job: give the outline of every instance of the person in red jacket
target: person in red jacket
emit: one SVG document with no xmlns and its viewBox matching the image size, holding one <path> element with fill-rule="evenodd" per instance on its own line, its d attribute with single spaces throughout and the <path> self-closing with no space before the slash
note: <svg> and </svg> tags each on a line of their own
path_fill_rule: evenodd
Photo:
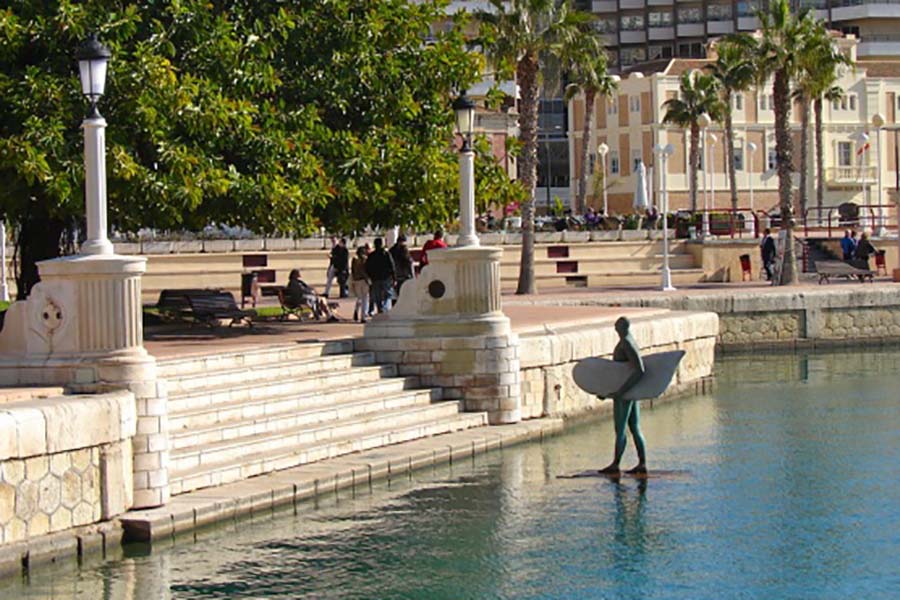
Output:
<svg viewBox="0 0 900 600">
<path fill-rule="evenodd" d="M 423 247 L 420 263 L 423 267 L 428 264 L 427 252 L 432 249 L 447 248 L 447 244 L 443 239 L 443 232 L 439 230 L 433 234 L 433 239 L 426 242 Z"/>
</svg>

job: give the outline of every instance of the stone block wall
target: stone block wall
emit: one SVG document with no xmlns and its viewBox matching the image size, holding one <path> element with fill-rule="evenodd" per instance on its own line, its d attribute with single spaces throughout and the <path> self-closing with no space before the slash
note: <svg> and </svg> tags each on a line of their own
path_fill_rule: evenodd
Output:
<svg viewBox="0 0 900 600">
<path fill-rule="evenodd" d="M 603 402 L 584 392 L 573 383 L 572 370 L 579 359 L 594 356 L 610 357 L 619 339 L 613 328 L 613 320 L 597 321 L 596 326 L 550 332 L 520 335 L 522 412 L 523 418 L 571 416 L 595 409 Z M 632 333 L 644 353 L 650 353 L 681 349 L 687 352 L 679 367 L 673 385 L 677 386 L 702 380 L 712 374 L 718 319 L 714 313 L 688 313 L 680 312 L 632 319 Z"/>
<path fill-rule="evenodd" d="M 773 311 L 764 313 L 750 312 L 723 314 L 720 318 L 720 340 L 725 344 L 731 344 L 744 341 L 755 342 L 767 342 L 795 340 L 804 332 L 806 328 L 804 311 Z"/>
<path fill-rule="evenodd" d="M 134 396 L 128 392 L 121 391 L 92 396 L 65 396 L 5 404 L 0 412 L 0 545 L 109 519 L 128 510 L 132 504 L 132 440 L 136 422 Z"/>
</svg>

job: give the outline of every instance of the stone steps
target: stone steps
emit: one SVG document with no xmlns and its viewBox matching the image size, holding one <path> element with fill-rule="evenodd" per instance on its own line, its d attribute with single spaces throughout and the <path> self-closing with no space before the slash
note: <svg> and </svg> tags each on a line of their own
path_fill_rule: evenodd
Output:
<svg viewBox="0 0 900 600">
<path fill-rule="evenodd" d="M 233 418 L 226 415 L 225 419 L 197 427 L 186 427 L 179 429 L 170 428 L 171 449 L 175 451 L 193 447 L 204 447 L 208 445 L 266 433 L 277 433 L 298 428 L 315 426 L 378 413 L 380 411 L 426 405 L 441 399 L 440 390 L 433 389 L 401 391 L 368 399 L 328 404 L 296 410 L 283 410 L 240 418 Z"/>
<path fill-rule="evenodd" d="M 277 414 L 284 412 L 305 410 L 372 397 L 378 397 L 395 394 L 402 391 L 415 388 L 418 384 L 417 377 L 393 377 L 385 379 L 377 379 L 373 381 L 332 388 L 325 391 L 313 390 L 251 400 L 241 400 L 204 406 L 198 409 L 186 409 L 170 415 L 169 422 L 170 431 L 174 434 L 184 430 L 196 430 L 219 423 Z"/>
<path fill-rule="evenodd" d="M 324 392 L 332 387 L 351 384 L 357 385 L 376 381 L 397 375 L 396 365 L 371 365 L 333 372 L 318 372 L 282 380 L 256 381 L 245 383 L 210 387 L 186 393 L 170 395 L 168 402 L 170 414 L 228 403 L 253 401 L 262 399 L 282 397 L 289 394 L 297 394 L 309 392 Z"/>
<path fill-rule="evenodd" d="M 385 417 L 381 427 L 370 426 L 342 436 L 335 436 L 305 443 L 291 443 L 267 450 L 250 453 L 244 451 L 238 457 L 176 471 L 171 483 L 173 495 L 197 489 L 237 481 L 265 473 L 303 465 L 334 457 L 413 440 L 487 425 L 487 415 L 483 413 L 450 413 L 459 409 L 456 402 L 444 402 L 432 406 L 442 409 L 438 417 L 430 420 L 421 419 L 399 425 L 394 418 L 407 410 L 403 410 Z"/>
<path fill-rule="evenodd" d="M 319 373 L 331 373 L 357 367 L 373 366 L 376 360 L 372 353 L 352 353 L 284 361 L 263 365 L 258 364 L 231 368 L 215 369 L 212 375 L 209 371 L 187 374 L 182 374 L 167 378 L 167 386 L 170 396 L 181 394 L 188 394 L 194 391 L 215 389 L 221 387 L 230 387 L 238 385 L 248 385 L 255 382 L 264 383 L 298 378 Z"/>
</svg>

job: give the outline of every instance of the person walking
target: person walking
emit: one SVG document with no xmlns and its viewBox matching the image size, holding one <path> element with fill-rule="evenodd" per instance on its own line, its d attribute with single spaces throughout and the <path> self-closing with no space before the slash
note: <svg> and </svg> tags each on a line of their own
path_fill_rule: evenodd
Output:
<svg viewBox="0 0 900 600">
<path fill-rule="evenodd" d="M 395 267 L 395 285 L 394 290 L 395 294 L 394 298 L 399 298 L 400 289 L 405 281 L 414 278 L 413 260 L 406 242 L 407 238 L 402 234 L 398 236 L 397 241 L 390 249 L 390 254 Z"/>
<path fill-rule="evenodd" d="M 370 282 L 366 270 L 366 264 L 367 254 L 364 246 L 359 246 L 356 251 L 356 255 L 353 260 L 351 266 L 351 280 L 350 287 L 353 294 L 356 299 L 353 316 L 354 321 L 366 322 L 369 311 L 369 294 Z"/>
<path fill-rule="evenodd" d="M 420 263 L 422 267 L 426 266 L 428 263 L 427 251 L 435 249 L 447 248 L 448 246 L 443 237 L 444 235 L 442 230 L 436 230 L 433 235 L 433 239 L 429 240 L 423 245 Z"/>
<path fill-rule="evenodd" d="M 349 251 L 347 247 L 347 239 L 343 236 L 338 243 L 332 249 L 330 257 L 330 263 L 333 270 L 339 286 L 339 298 L 346 298 L 349 296 L 348 287 L 348 282 L 350 274 L 350 268 Z M 325 296 L 328 296 L 327 290 Z"/>
<path fill-rule="evenodd" d="M 389 299 L 395 276 L 395 267 L 390 254 L 384 247 L 383 238 L 375 238 L 374 243 L 374 248 L 366 260 L 365 269 L 371 283 L 370 292 L 371 301 L 381 314 L 389 309 Z"/>
<path fill-rule="evenodd" d="M 761 258 L 766 275 L 767 282 L 773 280 L 773 268 L 775 263 L 777 252 L 776 244 L 769 228 L 764 229 L 764 235 L 760 243 Z"/>
<path fill-rule="evenodd" d="M 337 246 L 337 240 L 333 235 L 330 239 L 331 243 L 331 249 L 329 252 L 329 264 L 326 273 L 326 283 L 323 294 L 324 298 L 328 298 L 331 287 L 336 277 L 336 273 L 334 269 L 332 257 L 333 257 L 334 248 Z"/>
</svg>

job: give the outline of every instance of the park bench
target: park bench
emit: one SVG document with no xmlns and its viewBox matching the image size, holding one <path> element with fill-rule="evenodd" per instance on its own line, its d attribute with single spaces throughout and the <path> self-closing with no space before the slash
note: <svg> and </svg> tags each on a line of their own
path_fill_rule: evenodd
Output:
<svg viewBox="0 0 900 600">
<path fill-rule="evenodd" d="M 183 320 L 192 318 L 192 311 L 188 296 L 214 295 L 221 292 L 216 289 L 198 289 L 165 289 L 161 291 L 156 307 L 161 317 L 171 320 Z"/>
<path fill-rule="evenodd" d="M 303 301 L 299 305 L 295 305 L 287 301 L 286 290 L 283 286 L 277 289 L 277 294 L 281 310 L 280 320 L 285 320 L 291 315 L 297 316 L 301 321 L 308 317 L 311 317 L 317 320 L 322 316 L 317 308 L 307 301 Z M 333 311 L 339 308 L 339 302 L 327 302 L 328 307 Z"/>
<path fill-rule="evenodd" d="M 191 307 L 191 316 L 194 321 L 214 327 L 221 321 L 229 321 L 229 327 L 237 323 L 246 322 L 248 326 L 252 327 L 252 317 L 256 316 L 256 311 L 250 310 L 241 310 L 237 305 L 234 297 L 229 291 L 217 291 L 213 294 L 197 294 L 185 295 Z"/>
<path fill-rule="evenodd" d="M 816 271 L 819 277 L 818 283 L 828 283 L 831 277 L 843 277 L 847 279 L 858 278 L 860 282 L 864 282 L 866 278 L 872 283 L 875 274 L 872 270 L 861 268 L 842 261 L 815 261 Z"/>
</svg>

